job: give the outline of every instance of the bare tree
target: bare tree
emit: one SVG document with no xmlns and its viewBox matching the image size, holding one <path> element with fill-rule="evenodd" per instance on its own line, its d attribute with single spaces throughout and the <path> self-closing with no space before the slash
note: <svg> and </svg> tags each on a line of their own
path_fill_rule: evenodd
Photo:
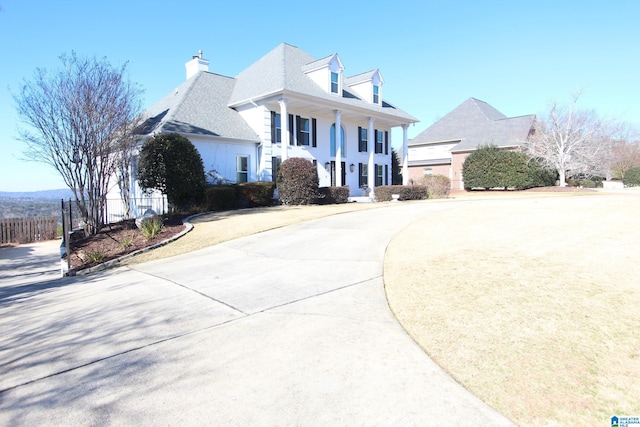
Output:
<svg viewBox="0 0 640 427">
<path fill-rule="evenodd" d="M 139 141 L 137 131 L 142 121 L 140 116 L 124 128 L 119 140 L 118 158 L 116 162 L 115 176 L 125 210 L 123 218 L 128 219 L 132 217 L 131 212 L 131 193 L 132 177 L 131 172 L 135 160 L 134 155 Z"/>
<path fill-rule="evenodd" d="M 578 109 L 579 94 L 573 96 L 572 102 L 568 105 L 563 105 L 553 102 L 549 105 L 548 112 L 535 123 L 535 132 L 524 149 L 533 157 L 538 158 L 547 166 L 557 171 L 559 178 L 559 186 L 566 187 L 566 179 L 575 175 L 597 176 L 604 176 L 611 152 L 612 143 L 616 140 L 621 127 L 616 122 L 600 119 L 595 111 Z"/>
<path fill-rule="evenodd" d="M 97 234 L 104 222 L 104 209 L 110 179 L 116 174 L 118 165 L 122 160 L 122 150 L 131 146 L 127 142 L 133 129 L 132 124 L 139 114 L 141 89 L 125 79 L 126 64 L 119 69 L 112 67 L 106 59 L 84 58 L 73 53 L 61 56 L 62 67 L 54 74 L 50 74 L 44 69 L 36 69 L 32 81 L 25 80 L 18 95 L 13 94 L 19 116 L 30 128 L 21 130 L 21 139 L 26 142 L 28 148 L 25 152 L 27 159 L 47 163 L 60 173 L 66 184 L 73 192 L 88 234 Z"/>
<path fill-rule="evenodd" d="M 623 180 L 626 172 L 631 168 L 640 167 L 640 141 L 629 142 L 625 140 L 621 141 L 616 141 L 612 148 L 612 164 L 611 166 L 612 176 L 618 179 Z"/>
</svg>

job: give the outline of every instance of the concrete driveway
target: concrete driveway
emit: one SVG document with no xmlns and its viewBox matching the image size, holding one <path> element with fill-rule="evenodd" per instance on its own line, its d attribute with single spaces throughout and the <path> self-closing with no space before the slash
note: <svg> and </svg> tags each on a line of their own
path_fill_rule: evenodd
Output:
<svg viewBox="0 0 640 427">
<path fill-rule="evenodd" d="M 39 281 L 24 286 L 4 274 L 0 283 L 0 421 L 2 425 L 267 425 L 510 425 L 509 421 L 490 409 L 447 376 L 406 334 L 389 311 L 383 289 L 382 266 L 385 249 L 392 236 L 407 224 L 436 210 L 454 208 L 456 203 L 397 204 L 328 217 L 243 238 L 186 255 L 80 277 Z"/>
</svg>

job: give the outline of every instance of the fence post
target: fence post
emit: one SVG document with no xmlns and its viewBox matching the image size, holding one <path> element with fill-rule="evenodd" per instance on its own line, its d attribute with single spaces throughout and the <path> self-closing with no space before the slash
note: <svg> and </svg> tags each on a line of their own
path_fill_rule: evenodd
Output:
<svg viewBox="0 0 640 427">
<path fill-rule="evenodd" d="M 70 234 L 69 232 L 71 216 L 70 210 L 71 212 L 70 199 L 68 204 L 69 216 L 65 210 L 65 203 L 63 198 L 61 201 L 62 226 L 63 232 L 62 241 L 60 250 L 61 256 L 61 273 L 63 277 L 70 269 Z M 66 255 L 67 260 L 66 267 L 63 258 Z"/>
<path fill-rule="evenodd" d="M 68 224 L 70 228 L 68 231 L 70 233 L 73 229 L 72 210 L 71 203 L 71 199 L 69 199 L 68 202 L 69 220 L 69 224 Z"/>
</svg>

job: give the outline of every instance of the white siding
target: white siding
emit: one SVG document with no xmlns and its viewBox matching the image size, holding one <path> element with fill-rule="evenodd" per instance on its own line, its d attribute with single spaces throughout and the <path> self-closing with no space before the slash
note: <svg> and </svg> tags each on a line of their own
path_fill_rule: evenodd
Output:
<svg viewBox="0 0 640 427">
<path fill-rule="evenodd" d="M 235 143 L 192 138 L 190 139 L 202 157 L 205 173 L 214 170 L 225 179 L 232 182 L 236 182 L 236 160 L 237 156 L 245 156 L 249 157 L 249 163 L 248 167 L 249 171 L 248 181 L 257 181 L 257 152 L 255 144 L 249 143 Z"/>
</svg>

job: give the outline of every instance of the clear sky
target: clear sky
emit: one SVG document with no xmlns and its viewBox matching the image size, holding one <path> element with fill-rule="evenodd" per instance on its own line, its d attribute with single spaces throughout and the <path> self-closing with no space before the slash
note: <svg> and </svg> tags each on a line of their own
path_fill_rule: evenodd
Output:
<svg viewBox="0 0 640 427">
<path fill-rule="evenodd" d="M 73 50 L 82 55 L 105 57 L 116 67 L 128 61 L 129 78 L 145 90 L 143 104 L 145 109 L 185 80 L 185 63 L 202 48 L 213 72 L 233 77 L 283 41 L 296 46 L 318 58 L 338 52 L 349 76 L 379 67 L 385 81 L 384 98 L 421 120 L 409 129 L 410 139 L 471 96 L 483 100 L 508 116 L 543 113 L 549 100 L 567 101 L 574 90 L 583 89 L 582 107 L 596 110 L 601 116 L 623 120 L 640 129 L 640 0 L 563 0 L 513 1 L 454 0 L 307 2 L 280 1 L 110 0 L 0 0 L 0 191 L 26 191 L 65 188 L 61 178 L 46 164 L 20 161 L 26 145 L 17 139 L 19 122 L 11 92 L 17 92 L 23 79 L 31 79 L 36 68 L 58 69 L 60 54 Z M 401 142 L 394 132 L 394 147 Z"/>
</svg>

